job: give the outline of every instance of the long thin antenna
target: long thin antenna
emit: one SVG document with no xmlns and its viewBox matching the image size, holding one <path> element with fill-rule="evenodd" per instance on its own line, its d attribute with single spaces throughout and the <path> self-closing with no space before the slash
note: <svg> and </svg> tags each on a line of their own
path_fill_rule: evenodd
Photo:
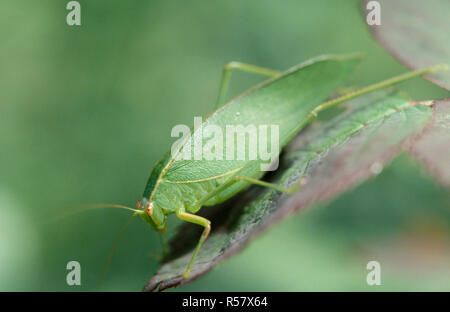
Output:
<svg viewBox="0 0 450 312">
<path fill-rule="evenodd" d="M 107 269 L 109 265 L 116 248 L 121 238 L 133 219 L 137 214 L 138 213 L 134 213 L 128 220 L 127 222 L 122 228 L 112 247 L 110 252 L 106 259 L 106 260 L 103 266 L 98 285 L 98 289 L 100 289 L 105 277 Z"/>
<path fill-rule="evenodd" d="M 88 204 L 69 207 L 66 207 L 63 211 L 59 210 L 58 211 L 54 211 L 45 219 L 45 223 L 50 223 L 55 222 L 68 217 L 77 213 L 84 212 L 88 210 L 98 209 L 103 208 L 112 208 L 128 210 L 133 212 L 137 214 L 141 214 L 145 211 L 141 210 L 134 209 L 130 207 L 118 204 L 106 203 L 97 203 L 95 204 Z"/>
<path fill-rule="evenodd" d="M 136 209 L 123 205 L 119 204 L 107 203 L 94 203 L 96 204 L 91 204 L 81 205 L 77 207 L 77 209 L 70 212 L 68 213 L 74 213 L 83 211 L 88 210 L 100 208 L 114 208 L 123 209 L 135 212 L 136 213 L 140 213 L 144 211 Z"/>
</svg>

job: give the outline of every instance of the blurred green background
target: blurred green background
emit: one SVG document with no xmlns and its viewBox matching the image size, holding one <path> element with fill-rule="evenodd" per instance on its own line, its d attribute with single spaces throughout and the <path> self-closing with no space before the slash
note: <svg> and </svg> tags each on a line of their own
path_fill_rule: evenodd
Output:
<svg viewBox="0 0 450 312">
<path fill-rule="evenodd" d="M 1 96 L 0 117 L 0 290 L 81 291 L 95 290 L 104 261 L 122 226 L 130 216 L 126 211 L 101 209 L 55 219 L 69 206 L 95 202 L 111 202 L 134 206 L 142 193 L 151 167 L 171 145 L 170 130 L 176 124 L 193 124 L 193 117 L 208 114 L 215 104 L 223 64 L 233 60 L 283 70 L 319 54 L 362 52 L 367 56 L 348 85 L 361 86 L 387 78 L 407 70 L 371 38 L 360 12 L 359 1 L 272 1 L 268 0 L 242 1 L 197 0 L 185 1 L 82 1 L 82 25 L 70 27 L 66 24 L 66 1 L 46 0 L 2 0 L 0 4 L 0 92 Z M 450 290 L 450 199 L 448 191 L 439 186 L 410 158 L 402 156 L 378 176 L 329 204 L 314 207 L 283 222 L 257 239 L 241 253 L 224 262 L 206 276 L 176 290 L 195 291 L 412 290 Z M 118 246 L 101 290 L 140 291 L 159 264 L 148 254 L 161 251 L 158 235 L 140 220 L 134 220 Z M 398 86 L 417 100 L 447 97 L 449 93 L 421 78 Z M 383 286 L 366 286 L 366 265 L 371 259 L 381 262 Z M 70 287 L 66 285 L 66 263 L 72 260 L 81 262 L 82 285 Z M 249 74 L 234 74 L 230 94 L 236 94 L 261 80 Z M 168 230 L 177 229 L 173 222 Z"/>
</svg>

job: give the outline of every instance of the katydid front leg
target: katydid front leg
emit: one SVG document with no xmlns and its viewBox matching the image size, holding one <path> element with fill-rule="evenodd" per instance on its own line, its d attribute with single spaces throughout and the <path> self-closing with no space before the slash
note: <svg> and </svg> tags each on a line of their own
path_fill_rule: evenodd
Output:
<svg viewBox="0 0 450 312">
<path fill-rule="evenodd" d="M 210 232 L 211 228 L 211 223 L 208 219 L 192 214 L 185 212 L 184 208 L 182 208 L 178 210 L 177 209 L 176 214 L 178 218 L 187 222 L 194 223 L 203 226 L 204 230 L 200 238 L 196 248 L 186 269 L 183 274 L 183 278 L 188 278 L 190 273 L 191 268 L 198 253 L 202 245 L 208 236 Z"/>
<path fill-rule="evenodd" d="M 197 224 L 203 226 L 204 230 L 199 240 L 189 263 L 186 269 L 183 273 L 183 278 L 188 278 L 193 264 L 198 253 L 204 242 L 208 236 L 210 232 L 211 228 L 211 221 L 203 217 L 185 212 L 184 208 L 182 208 L 178 210 L 177 209 L 176 214 L 178 218 L 184 221 Z M 287 194 L 291 194 L 297 191 L 301 186 L 304 180 L 302 179 L 295 185 L 290 188 L 286 188 L 281 186 L 263 181 L 260 180 L 242 176 L 235 176 L 234 178 L 220 187 L 214 192 L 202 200 L 202 202 L 205 202 L 212 197 L 227 187 L 234 183 L 238 181 L 246 181 L 250 183 L 277 190 Z"/>
</svg>

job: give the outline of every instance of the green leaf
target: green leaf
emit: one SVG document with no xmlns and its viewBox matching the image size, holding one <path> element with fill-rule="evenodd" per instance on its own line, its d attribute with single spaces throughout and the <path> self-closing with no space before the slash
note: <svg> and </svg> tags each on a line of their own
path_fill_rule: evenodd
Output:
<svg viewBox="0 0 450 312">
<path fill-rule="evenodd" d="M 347 109 L 343 114 L 323 123 L 314 123 L 299 135 L 289 146 L 282 159 L 279 170 L 267 177 L 269 181 L 289 187 L 303 177 L 305 185 L 293 196 L 287 196 L 275 191 L 254 187 L 220 206 L 203 208 L 199 213 L 212 221 L 212 232 L 200 251 L 188 279 L 183 279 L 182 274 L 190 258 L 192 249 L 200 234 L 198 226 L 183 225 L 171 243 L 171 252 L 158 271 L 150 280 L 144 290 L 151 291 L 156 289 L 160 290 L 187 283 L 204 274 L 223 260 L 239 251 L 257 235 L 285 216 L 324 200 L 328 200 L 368 178 L 379 173 L 390 160 L 401 151 L 404 144 L 416 137 L 432 119 L 432 110 L 428 103 L 413 103 L 404 95 L 391 91 L 368 95 L 347 103 Z"/>
<path fill-rule="evenodd" d="M 424 68 L 428 66 L 439 64 L 450 64 L 450 1 L 446 0 L 435 0 L 431 1 L 417 0 L 380 0 L 381 16 L 381 25 L 373 25 L 369 27 L 376 40 L 394 56 L 408 67 L 412 69 Z M 445 89 L 450 90 L 450 71 L 440 71 L 425 77 Z M 365 19 L 367 14 L 366 5 L 367 1 L 364 1 L 364 7 L 363 14 Z"/>
</svg>

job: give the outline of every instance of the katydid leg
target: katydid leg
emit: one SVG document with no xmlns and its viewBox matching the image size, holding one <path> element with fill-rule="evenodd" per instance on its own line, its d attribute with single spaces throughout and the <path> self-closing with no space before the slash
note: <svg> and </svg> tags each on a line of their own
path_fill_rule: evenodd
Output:
<svg viewBox="0 0 450 312">
<path fill-rule="evenodd" d="M 281 72 L 274 70 L 265 68 L 244 63 L 236 62 L 230 62 L 225 65 L 223 71 L 222 75 L 222 79 L 219 91 L 218 100 L 217 98 L 216 108 L 218 108 L 225 103 L 225 98 L 229 85 L 232 70 L 235 69 L 264 76 L 273 77 L 277 76 Z"/>
<path fill-rule="evenodd" d="M 372 92 L 376 90 L 391 86 L 410 79 L 416 77 L 442 70 L 448 70 L 448 66 L 443 64 L 432 66 L 419 70 L 411 71 L 377 83 L 368 86 L 346 94 L 337 98 L 325 102 L 318 106 L 311 112 L 312 116 L 316 116 L 321 111 L 331 107 L 335 106 L 340 103 L 345 102 L 356 97 Z"/>
<path fill-rule="evenodd" d="M 196 248 L 186 269 L 183 274 L 183 278 L 188 278 L 190 273 L 191 268 L 200 249 L 202 245 L 208 236 L 210 232 L 211 228 L 211 222 L 207 219 L 193 214 L 187 213 L 183 209 L 179 209 L 176 213 L 179 219 L 188 222 L 197 224 L 203 226 L 204 228 L 203 232 L 200 238 Z"/>
<path fill-rule="evenodd" d="M 293 186 L 289 188 L 284 187 L 271 183 L 256 179 L 248 177 L 242 176 L 235 176 L 234 179 L 238 181 L 244 181 L 257 185 L 264 187 L 273 189 L 287 194 L 292 194 L 299 190 L 303 183 L 304 179 L 300 179 L 300 181 Z"/>
</svg>

